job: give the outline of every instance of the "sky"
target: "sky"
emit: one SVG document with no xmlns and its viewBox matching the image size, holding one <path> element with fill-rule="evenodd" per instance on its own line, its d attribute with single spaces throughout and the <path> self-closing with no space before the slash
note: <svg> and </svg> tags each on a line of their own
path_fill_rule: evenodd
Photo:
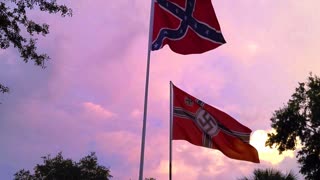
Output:
<svg viewBox="0 0 320 180">
<path fill-rule="evenodd" d="M 76 161 L 92 152 L 96 152 L 100 164 L 110 168 L 114 180 L 138 180 L 140 153 L 143 109 L 150 7 L 150 1 L 130 0 L 104 1 L 77 0 L 67 3 L 73 10 L 73 17 L 62 18 L 58 15 L 50 15 L 36 11 L 29 13 L 36 21 L 50 23 L 50 34 L 45 37 L 38 37 L 38 52 L 46 52 L 51 58 L 44 69 L 22 61 L 16 49 L 0 50 L 0 82 L 10 87 L 12 92 L 0 96 L 0 179 L 12 179 L 14 173 L 23 168 L 30 170 L 37 164 L 42 163 L 41 157 L 48 154 L 55 155 L 61 151 L 66 158 L 71 158 Z M 311 72 L 320 76 L 320 62 L 318 56 L 320 41 L 320 0 L 300 1 L 282 1 L 252 0 L 232 1 L 212 0 L 224 36 L 227 43 L 214 50 L 198 55 L 180 55 L 173 52 L 166 46 L 162 49 L 151 53 L 151 61 L 144 168 L 144 177 L 154 177 L 160 180 L 168 179 L 169 133 L 169 83 L 170 79 L 178 87 L 209 104 L 224 111 L 252 130 L 250 143 L 258 150 L 261 163 L 258 164 L 226 158 L 220 151 L 195 146 L 185 141 L 173 141 L 173 179 L 190 180 L 235 179 L 244 176 L 250 176 L 255 168 L 274 168 L 286 173 L 291 170 L 295 173 L 299 173 L 299 165 L 295 157 L 297 151 L 287 151 L 280 156 L 276 150 L 264 147 L 268 132 L 272 132 L 270 119 L 274 111 L 284 106 L 299 83 L 305 81 Z"/>
</svg>

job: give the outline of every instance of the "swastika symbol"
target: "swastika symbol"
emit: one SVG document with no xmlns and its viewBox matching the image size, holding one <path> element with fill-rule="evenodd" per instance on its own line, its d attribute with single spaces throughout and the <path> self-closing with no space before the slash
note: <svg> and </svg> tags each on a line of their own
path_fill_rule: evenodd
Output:
<svg viewBox="0 0 320 180">
<path fill-rule="evenodd" d="M 218 124 L 214 118 L 206 111 L 202 109 L 201 109 L 197 115 L 196 120 L 197 123 L 200 128 L 211 137 L 216 135 L 219 131 L 218 126 Z"/>
</svg>

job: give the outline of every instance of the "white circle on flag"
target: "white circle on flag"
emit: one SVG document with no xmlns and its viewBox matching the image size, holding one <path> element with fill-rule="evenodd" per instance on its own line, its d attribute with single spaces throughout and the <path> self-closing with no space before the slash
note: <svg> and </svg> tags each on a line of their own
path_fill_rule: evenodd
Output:
<svg viewBox="0 0 320 180">
<path fill-rule="evenodd" d="M 196 117 L 196 122 L 197 124 L 201 129 L 202 130 L 211 137 L 216 136 L 218 134 L 219 130 L 218 124 L 216 120 L 215 120 L 213 116 L 211 116 L 208 112 L 203 109 L 200 109 L 197 114 Z"/>
</svg>

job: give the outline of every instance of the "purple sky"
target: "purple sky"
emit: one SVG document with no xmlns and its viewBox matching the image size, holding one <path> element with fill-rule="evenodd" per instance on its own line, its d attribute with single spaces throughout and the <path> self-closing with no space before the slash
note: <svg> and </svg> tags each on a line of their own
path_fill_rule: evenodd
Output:
<svg viewBox="0 0 320 180">
<path fill-rule="evenodd" d="M 34 18 L 50 24 L 50 34 L 45 38 L 39 38 L 39 51 L 47 52 L 51 58 L 44 70 L 20 59 L 16 49 L 0 50 L 0 81 L 11 88 L 11 94 L 0 95 L 0 179 L 12 179 L 14 173 L 23 168 L 31 170 L 36 163 L 41 163 L 41 156 L 49 154 L 55 155 L 61 151 L 65 157 L 77 160 L 93 151 L 97 153 L 100 164 L 110 168 L 115 180 L 138 179 L 147 48 L 150 2 L 138 0 L 102 1 L 77 0 L 68 4 L 74 11 L 73 18 L 61 18 L 56 15 L 48 15 L 41 13 L 30 13 Z M 218 151 L 195 146 L 183 141 L 173 141 L 173 178 L 186 180 L 235 179 L 245 175 L 251 175 L 253 169 L 272 167 L 288 173 L 291 169 L 298 174 L 299 166 L 296 162 L 295 152 L 287 152 L 280 156 L 277 151 L 263 146 L 267 132 L 271 131 L 270 118 L 273 112 L 287 102 L 299 82 L 306 80 L 309 72 L 320 75 L 320 63 L 318 56 L 320 41 L 320 10 L 320 0 L 302 1 L 280 1 L 254 0 L 230 1 L 214 0 L 213 4 L 227 44 L 205 54 L 184 56 L 173 53 L 166 45 L 162 50 L 151 53 L 151 64 L 144 176 L 167 180 L 168 171 L 169 80 L 172 80 L 177 86 L 196 97 L 226 112 L 253 130 L 251 143 L 259 151 L 261 163 L 257 164 L 229 159 Z"/>
</svg>

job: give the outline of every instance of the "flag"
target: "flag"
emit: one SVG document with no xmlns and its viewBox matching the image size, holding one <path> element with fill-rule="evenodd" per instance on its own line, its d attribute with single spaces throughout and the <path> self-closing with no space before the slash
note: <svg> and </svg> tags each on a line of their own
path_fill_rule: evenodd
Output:
<svg viewBox="0 0 320 180">
<path fill-rule="evenodd" d="M 200 100 L 190 95 L 178 88 L 172 85 L 173 91 L 173 113 L 172 136 L 172 140 L 185 140 L 195 145 L 219 150 L 228 157 L 234 159 L 260 163 L 257 150 L 249 144 L 251 130 L 247 127 L 241 124 L 229 115 L 223 112 L 218 109 L 206 104 Z"/>
<path fill-rule="evenodd" d="M 152 50 L 160 50 L 164 45 L 168 44 L 172 51 L 181 54 L 199 54 L 216 48 L 226 42 L 221 32 L 220 26 L 211 3 L 211 0 L 155 0 L 154 9 L 153 34 L 152 35 Z"/>
</svg>

